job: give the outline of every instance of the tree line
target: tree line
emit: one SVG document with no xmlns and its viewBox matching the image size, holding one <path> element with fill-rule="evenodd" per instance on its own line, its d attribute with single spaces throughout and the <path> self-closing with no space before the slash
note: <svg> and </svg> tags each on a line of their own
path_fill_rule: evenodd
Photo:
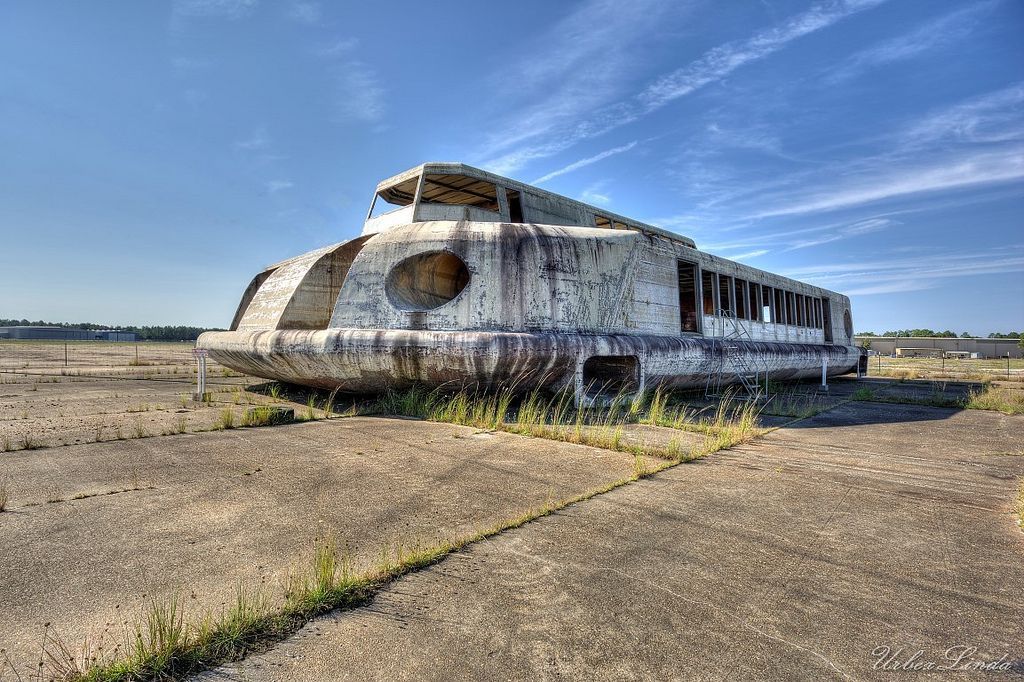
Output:
<svg viewBox="0 0 1024 682">
<path fill-rule="evenodd" d="M 924 337 L 947 338 L 956 338 L 959 336 L 954 332 L 949 330 L 939 331 L 928 329 L 909 329 L 903 330 L 887 331 L 881 334 L 877 334 L 869 331 L 859 332 L 855 336 L 892 337 Z M 1024 336 L 1024 332 L 1014 332 L 1004 333 L 997 332 L 988 334 L 987 338 L 994 339 L 1020 339 Z M 976 338 L 967 331 L 960 333 L 959 338 Z"/>
<path fill-rule="evenodd" d="M 209 328 L 181 325 L 125 326 L 102 324 L 88 322 L 76 323 L 36 321 L 0 318 L 0 326 L 40 326 L 94 330 L 116 330 L 130 332 L 134 332 L 139 340 L 160 341 L 195 341 L 204 331 L 224 331 L 218 328 Z"/>
</svg>

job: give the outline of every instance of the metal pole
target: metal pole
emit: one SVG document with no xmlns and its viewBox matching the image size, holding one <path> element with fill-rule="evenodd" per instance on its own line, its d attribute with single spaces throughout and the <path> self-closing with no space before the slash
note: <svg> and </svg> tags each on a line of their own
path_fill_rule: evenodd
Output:
<svg viewBox="0 0 1024 682">
<path fill-rule="evenodd" d="M 68 365 L 68 350 L 67 331 L 65 331 L 65 342 L 64 346 L 65 354 L 65 367 L 69 366 Z"/>
<path fill-rule="evenodd" d="M 1010 377 L 1010 354 L 1008 351 L 1006 356 L 1007 364 L 1007 379 L 1011 378 Z"/>
</svg>

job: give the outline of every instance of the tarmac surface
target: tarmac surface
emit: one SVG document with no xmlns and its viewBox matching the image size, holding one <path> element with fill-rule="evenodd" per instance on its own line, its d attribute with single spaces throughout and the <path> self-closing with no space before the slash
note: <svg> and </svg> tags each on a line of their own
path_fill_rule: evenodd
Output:
<svg viewBox="0 0 1024 682">
<path fill-rule="evenodd" d="M 1024 417 L 920 406 L 853 402 L 774 432 L 757 442 L 657 474 L 473 546 L 389 586 L 367 606 L 322 617 L 267 652 L 203 675 L 203 681 L 414 679 L 672 679 L 717 680 L 930 679 L 950 676 L 941 666 L 998 665 L 1010 670 L 959 672 L 954 679 L 1003 678 L 1014 671 L 1024 675 L 1024 536 L 1011 511 L 1024 465 Z M 914 664 L 934 666 L 914 673 L 893 668 Z"/>
<path fill-rule="evenodd" d="M 335 537 L 358 567 L 373 564 L 384 550 L 473 533 L 542 506 L 622 479 L 632 472 L 635 458 L 621 453 L 451 425 L 391 418 L 354 417 L 282 426 L 179 435 L 0 453 L 0 474 L 6 476 L 12 497 L 6 512 L 0 514 L 0 644 L 17 662 L 37 658 L 44 624 L 49 622 L 73 648 L 89 634 L 117 642 L 124 619 L 132 620 L 151 596 L 181 595 L 193 617 L 231 600 L 236 584 L 267 584 L 270 595 L 280 595 L 287 572 L 306 567 L 316 538 Z"/>
</svg>

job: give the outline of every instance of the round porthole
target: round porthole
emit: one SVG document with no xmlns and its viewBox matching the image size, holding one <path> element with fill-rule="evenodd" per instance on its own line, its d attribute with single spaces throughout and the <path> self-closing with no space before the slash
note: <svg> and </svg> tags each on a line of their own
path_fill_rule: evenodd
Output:
<svg viewBox="0 0 1024 682">
<path fill-rule="evenodd" d="M 853 327 L 851 315 L 849 309 L 844 310 L 844 329 L 848 338 L 853 338 Z"/>
<path fill-rule="evenodd" d="M 385 291 L 390 302 L 397 308 L 408 311 L 428 311 L 452 301 L 469 284 L 470 274 L 465 263 L 457 256 L 449 252 L 437 251 L 420 254 L 404 259 L 392 268 L 385 281 Z"/>
</svg>

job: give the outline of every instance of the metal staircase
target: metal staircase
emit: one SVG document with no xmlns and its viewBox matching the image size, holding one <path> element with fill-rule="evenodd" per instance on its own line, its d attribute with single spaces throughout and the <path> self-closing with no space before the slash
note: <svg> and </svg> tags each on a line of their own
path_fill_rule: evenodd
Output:
<svg viewBox="0 0 1024 682">
<path fill-rule="evenodd" d="M 715 317 L 715 324 L 710 337 L 712 344 L 712 362 L 707 373 L 705 394 L 707 398 L 718 398 L 723 396 L 723 385 L 737 383 L 740 388 L 738 394 L 730 394 L 733 398 L 757 402 L 766 398 L 767 368 L 758 368 L 756 359 L 747 356 L 737 341 L 751 341 L 750 333 L 737 319 L 732 311 L 720 309 Z"/>
</svg>

